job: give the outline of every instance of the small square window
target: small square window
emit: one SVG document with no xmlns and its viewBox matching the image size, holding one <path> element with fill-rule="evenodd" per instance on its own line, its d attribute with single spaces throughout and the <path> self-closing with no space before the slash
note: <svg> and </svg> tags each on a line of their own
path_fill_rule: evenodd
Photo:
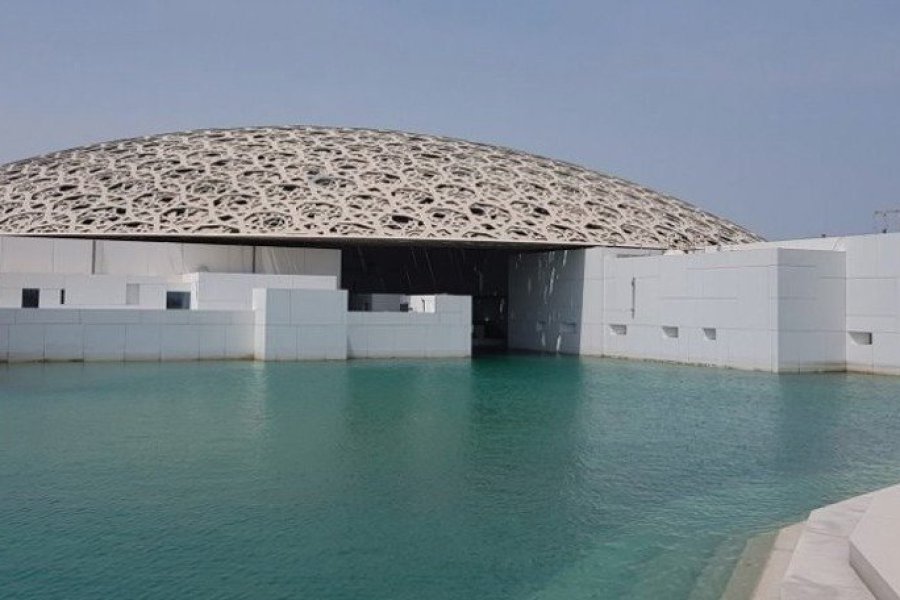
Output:
<svg viewBox="0 0 900 600">
<path fill-rule="evenodd" d="M 617 336 L 622 336 L 627 335 L 627 326 L 624 324 L 610 324 L 609 329 L 611 334 Z"/>
<path fill-rule="evenodd" d="M 21 308 L 38 308 L 39 306 L 40 290 L 35 288 L 26 288 L 22 290 L 21 303 Z"/>
<path fill-rule="evenodd" d="M 679 328 L 674 326 L 663 326 L 662 330 L 664 337 L 671 339 L 675 339 L 679 337 Z"/>
<path fill-rule="evenodd" d="M 166 308 L 170 310 L 186 310 L 190 309 L 190 292 L 178 291 L 168 291 L 166 294 Z"/>
<path fill-rule="evenodd" d="M 717 338 L 717 332 L 716 328 L 712 328 L 706 327 L 708 328 L 703 328 L 703 334 L 705 339 L 711 341 L 715 341 Z"/>
<path fill-rule="evenodd" d="M 872 332 L 860 331 L 852 331 L 848 332 L 851 339 L 854 344 L 857 345 L 867 346 L 872 345 L 873 341 L 873 337 Z"/>
</svg>

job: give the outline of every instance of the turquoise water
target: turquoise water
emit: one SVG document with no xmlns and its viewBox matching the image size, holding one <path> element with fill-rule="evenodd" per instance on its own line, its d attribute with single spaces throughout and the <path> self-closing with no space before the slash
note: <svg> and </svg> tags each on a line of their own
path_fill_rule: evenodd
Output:
<svg viewBox="0 0 900 600">
<path fill-rule="evenodd" d="M 0 368 L 0 596 L 7 598 L 179 598 L 452 599 L 715 598 L 724 586 L 732 564 L 748 535 L 799 519 L 813 507 L 900 481 L 900 379 L 839 374 L 788 376 L 606 360 L 528 356 L 495 356 L 470 360 L 272 364 L 236 363 L 22 365 Z"/>
</svg>

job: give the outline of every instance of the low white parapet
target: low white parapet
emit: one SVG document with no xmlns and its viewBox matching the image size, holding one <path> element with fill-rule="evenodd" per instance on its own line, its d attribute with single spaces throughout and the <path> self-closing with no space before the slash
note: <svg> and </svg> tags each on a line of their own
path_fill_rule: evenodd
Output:
<svg viewBox="0 0 900 600">
<path fill-rule="evenodd" d="M 253 313 L 249 311 L 212 311 L 121 309 L 0 309 L 0 361 L 16 362 L 33 361 L 139 361 L 219 359 L 253 358 Z"/>
<path fill-rule="evenodd" d="M 471 296 L 434 295 L 421 304 L 425 308 L 433 307 L 431 311 L 401 312 L 350 312 L 347 325 L 348 343 L 348 356 L 352 358 L 401 357 L 465 357 L 471 355 Z M 425 296 L 414 296 L 410 299 L 422 300 Z"/>
<path fill-rule="evenodd" d="M 220 273 L 197 272 L 183 275 L 181 280 L 190 285 L 193 303 L 192 308 L 203 310 L 207 309 L 224 310 L 251 310 L 253 290 L 258 288 L 285 289 L 338 290 L 337 276 L 331 275 Z"/>
<path fill-rule="evenodd" d="M 49 361 L 148 361 L 222 359 L 252 359 L 270 361 L 341 360 L 351 357 L 458 357 L 471 355 L 471 298 L 467 296 L 433 296 L 433 312 L 348 313 L 347 308 L 347 291 L 332 289 L 265 289 L 253 289 L 253 310 L 164 310 L 133 308 L 97 309 L 0 309 L 0 362 Z"/>
</svg>

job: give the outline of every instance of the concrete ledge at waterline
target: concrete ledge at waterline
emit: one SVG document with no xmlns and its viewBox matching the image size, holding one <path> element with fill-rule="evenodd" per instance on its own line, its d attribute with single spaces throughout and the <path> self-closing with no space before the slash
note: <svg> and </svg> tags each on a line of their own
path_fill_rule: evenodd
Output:
<svg viewBox="0 0 900 600">
<path fill-rule="evenodd" d="M 752 596 L 753 600 L 819 600 L 825 598 L 856 600 L 898 600 L 900 587 L 900 512 L 900 484 L 850 498 L 812 511 L 805 522 L 782 530 L 771 552 Z M 733 578 L 739 578 L 740 562 Z"/>
<path fill-rule="evenodd" d="M 803 373 L 807 374 L 824 373 L 848 372 L 842 363 L 812 364 L 796 365 L 788 367 L 783 367 L 776 370 L 769 365 L 763 364 L 746 364 L 738 365 L 713 362 L 644 357 L 627 354 L 617 354 L 608 352 L 603 354 L 585 353 L 581 354 L 586 357 L 597 358 L 607 358 L 619 360 L 630 360 L 642 362 L 699 367 L 712 367 L 729 370 L 763 372 L 787 374 L 796 373 Z"/>
<path fill-rule="evenodd" d="M 869 599 L 873 598 L 849 564 L 849 535 L 867 509 L 871 501 L 871 494 L 865 494 L 812 511 L 804 526 L 781 586 L 781 600 L 816 600 L 820 598 L 840 598 Z"/>
<path fill-rule="evenodd" d="M 878 600 L 900 600 L 900 486 L 894 486 L 873 495 L 872 502 L 850 535 L 850 551 L 849 558 L 851 566 Z"/>
<path fill-rule="evenodd" d="M 748 541 L 737 563 L 721 600 L 780 600 L 780 586 L 803 527 L 803 523 L 797 523 L 775 531 L 763 533 L 752 538 Z"/>
</svg>

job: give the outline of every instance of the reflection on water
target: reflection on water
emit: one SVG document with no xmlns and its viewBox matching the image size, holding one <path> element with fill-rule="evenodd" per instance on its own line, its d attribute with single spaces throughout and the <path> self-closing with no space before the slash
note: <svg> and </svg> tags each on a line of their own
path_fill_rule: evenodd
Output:
<svg viewBox="0 0 900 600">
<path fill-rule="evenodd" d="M 578 358 L 498 355 L 471 360 L 275 364 L 237 363 L 20 365 L 0 369 L 0 590 L 19 598 L 173 597 L 268 598 L 716 598 L 745 537 L 799 517 L 813 507 L 900 480 L 900 443 L 893 426 L 900 417 L 900 379 L 833 374 L 789 376 Z"/>
</svg>

